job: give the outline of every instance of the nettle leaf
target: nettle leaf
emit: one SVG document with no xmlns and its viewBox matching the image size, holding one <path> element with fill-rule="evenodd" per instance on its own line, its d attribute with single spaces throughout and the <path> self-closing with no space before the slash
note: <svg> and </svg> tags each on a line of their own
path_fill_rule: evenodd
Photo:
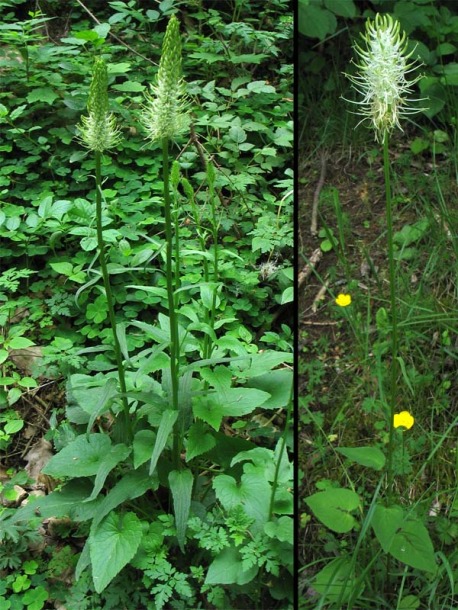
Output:
<svg viewBox="0 0 458 610">
<path fill-rule="evenodd" d="M 194 478 L 192 472 L 188 469 L 178 471 L 176 470 L 170 472 L 168 478 L 173 499 L 175 519 L 175 523 L 177 531 L 177 538 L 181 551 L 184 552 L 185 535 L 187 522 L 189 515 Z"/>
<path fill-rule="evenodd" d="M 223 416 L 230 416 L 237 417 L 251 413 L 257 408 L 264 404 L 270 397 L 270 394 L 264 391 L 252 388 L 241 387 L 239 388 L 232 388 L 224 390 L 218 393 L 216 400 L 221 402 L 222 408 Z"/>
<path fill-rule="evenodd" d="M 27 96 L 27 101 L 30 103 L 38 102 L 42 102 L 47 104 L 52 105 L 55 100 L 59 97 L 57 93 L 50 87 L 40 87 L 32 90 Z"/>
<path fill-rule="evenodd" d="M 350 513 L 360 507 L 361 502 L 358 494 L 348 489 L 340 488 L 333 488 L 325 491 L 316 493 L 305 499 L 306 504 L 310 507 L 316 518 L 333 531 L 340 533 L 345 533 L 351 530 L 356 525 L 356 521 Z"/>
<path fill-rule="evenodd" d="M 223 419 L 223 407 L 220 401 L 212 395 L 206 396 L 197 396 L 194 400 L 192 408 L 194 416 L 209 424 L 217 432 Z"/>
<path fill-rule="evenodd" d="M 122 514 L 111 512 L 97 529 L 95 533 L 91 533 L 89 537 L 89 548 L 94 585 L 97 593 L 101 593 L 129 561 L 133 558 L 137 551 L 143 536 L 142 523 L 135 513 L 129 512 Z"/>
<path fill-rule="evenodd" d="M 433 545 L 426 527 L 420 519 L 410 516 L 399 506 L 385 507 L 377 504 L 371 523 L 374 532 L 384 552 L 388 553 L 403 563 L 412 567 L 429 572 L 435 573 L 437 569 Z"/>
<path fill-rule="evenodd" d="M 216 440 L 212 434 L 208 430 L 204 423 L 197 421 L 190 428 L 188 432 L 188 439 L 186 449 L 186 461 L 189 461 L 195 457 L 204 453 L 212 449 L 216 444 Z"/>
<path fill-rule="evenodd" d="M 385 455 L 379 448 L 367 446 L 368 447 L 356 447 L 358 448 L 342 447 L 336 448 L 336 451 L 354 462 L 367 467 L 373 468 L 376 470 L 381 470 L 385 464 Z"/>
</svg>

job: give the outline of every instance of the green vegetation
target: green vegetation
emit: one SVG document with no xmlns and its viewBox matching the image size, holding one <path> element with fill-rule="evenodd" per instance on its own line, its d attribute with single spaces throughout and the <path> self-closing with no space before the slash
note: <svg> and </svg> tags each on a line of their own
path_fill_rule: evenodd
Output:
<svg viewBox="0 0 458 610">
<path fill-rule="evenodd" d="M 292 9 L 286 0 L 215 3 L 197 1 L 184 4 L 170 0 L 152 5 L 138 0 L 83 3 L 41 2 L 40 9 L 23 0 L 0 2 L 0 121 L 3 129 L 0 144 L 0 447 L 2 451 L 0 490 L 0 609 L 7 610 L 143 608 L 147 610 L 205 608 L 290 610 L 293 601 L 292 342 L 292 140 Z"/>
<path fill-rule="evenodd" d="M 302 31 L 300 97 L 300 189 L 307 201 L 300 211 L 302 298 L 300 303 L 299 358 L 300 602 L 303 609 L 355 610 L 408 609 L 451 610 L 456 607 L 458 568 L 456 545 L 458 534 L 456 424 L 457 308 L 458 264 L 456 244 L 458 217 L 455 204 L 458 182 L 456 50 L 458 46 L 458 16 L 455 3 L 418 0 L 411 2 L 336 2 L 313 0 L 300 3 L 299 27 Z M 317 205 L 316 226 L 311 223 L 313 205 Z"/>
</svg>

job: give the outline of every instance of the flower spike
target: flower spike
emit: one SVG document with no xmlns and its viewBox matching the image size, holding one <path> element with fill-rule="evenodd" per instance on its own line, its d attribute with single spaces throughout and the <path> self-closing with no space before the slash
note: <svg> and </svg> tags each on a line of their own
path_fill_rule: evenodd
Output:
<svg viewBox="0 0 458 610">
<path fill-rule="evenodd" d="M 142 121 L 149 137 L 153 141 L 165 138 L 173 138 L 185 130 L 189 123 L 189 117 L 185 111 L 186 101 L 184 84 L 181 73 L 181 43 L 179 29 L 179 20 L 173 14 L 168 23 L 162 47 L 162 52 L 156 82 L 151 88 L 152 95 L 148 95 L 142 116 Z"/>
<path fill-rule="evenodd" d="M 416 69 L 420 64 L 415 60 L 409 62 L 414 50 L 407 54 L 407 38 L 405 32 L 401 32 L 400 23 L 390 16 L 377 14 L 374 21 L 367 20 L 365 33 L 361 35 L 367 48 L 355 44 L 354 49 L 359 57 L 360 63 L 354 63 L 359 70 L 357 75 L 346 75 L 352 83 L 357 92 L 363 96 L 363 100 L 358 102 L 348 101 L 363 106 L 360 114 L 365 116 L 361 122 L 369 119 L 374 127 L 376 140 L 383 143 L 386 136 L 395 126 L 402 130 L 400 122 L 400 117 L 421 112 L 422 108 L 413 108 L 408 104 L 422 100 L 409 99 L 405 96 L 412 92 L 412 86 L 421 79 L 421 74 L 408 82 L 406 75 Z"/>
<path fill-rule="evenodd" d="M 87 107 L 89 115 L 81 117 L 81 123 L 78 127 L 80 134 L 79 138 L 85 146 L 91 150 L 102 152 L 115 146 L 120 142 L 120 132 L 116 125 L 115 117 L 109 113 L 108 90 L 108 76 L 106 64 L 102 58 L 96 58 L 94 65 L 92 82 L 91 83 Z"/>
</svg>

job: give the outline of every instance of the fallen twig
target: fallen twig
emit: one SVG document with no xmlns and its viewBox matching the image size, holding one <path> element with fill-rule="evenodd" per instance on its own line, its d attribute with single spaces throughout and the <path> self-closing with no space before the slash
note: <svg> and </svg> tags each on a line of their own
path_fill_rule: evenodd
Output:
<svg viewBox="0 0 458 610">
<path fill-rule="evenodd" d="M 300 287 L 310 275 L 317 264 L 321 259 L 323 254 L 322 250 L 318 247 L 312 254 L 308 262 L 304 268 L 299 272 L 298 277 L 298 287 Z"/>
<path fill-rule="evenodd" d="M 319 198 L 321 190 L 324 184 L 326 174 L 326 170 L 327 154 L 323 151 L 321 155 L 321 170 L 319 180 L 316 188 L 314 193 L 312 209 L 311 229 L 311 233 L 314 237 L 317 233 L 317 224 L 318 210 Z"/>
</svg>

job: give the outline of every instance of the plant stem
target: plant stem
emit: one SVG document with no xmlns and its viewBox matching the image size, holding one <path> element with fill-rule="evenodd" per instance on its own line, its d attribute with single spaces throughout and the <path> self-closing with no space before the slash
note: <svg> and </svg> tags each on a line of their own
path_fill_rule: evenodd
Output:
<svg viewBox="0 0 458 610">
<path fill-rule="evenodd" d="M 397 321 L 396 296 L 395 273 L 395 264 L 393 246 L 392 198 L 391 195 L 391 186 L 389 160 L 389 141 L 388 134 L 385 132 L 383 155 L 386 204 L 387 234 L 389 267 L 390 299 L 392 331 L 391 338 L 391 383 L 389 396 L 390 400 L 389 445 L 388 449 L 387 472 L 388 493 L 391 495 L 393 483 L 392 461 L 394 434 L 394 416 L 396 408 L 397 388 L 397 362 L 398 344 Z"/>
<path fill-rule="evenodd" d="M 132 429 L 129 414 L 129 407 L 126 394 L 127 391 L 121 350 L 116 330 L 116 322 L 109 276 L 107 266 L 105 252 L 105 245 L 102 228 L 102 190 L 101 167 L 101 151 L 95 151 L 96 187 L 96 215 L 97 233 L 99 256 L 107 302 L 108 313 L 113 335 L 114 348 L 118 373 L 120 389 L 122 394 L 121 398 L 123 407 L 123 411 L 121 415 L 118 419 L 118 426 L 119 438 L 125 441 L 130 441 L 132 438 Z"/>
<path fill-rule="evenodd" d="M 171 210 L 170 188 L 169 165 L 168 151 L 169 147 L 169 138 L 162 138 L 162 145 L 163 169 L 163 191 L 165 211 L 166 249 L 166 276 L 168 301 L 170 332 L 170 367 L 172 399 L 172 406 L 173 410 L 178 410 L 179 372 L 179 366 L 178 357 L 179 353 L 178 332 L 178 328 L 175 304 L 174 293 L 175 288 L 174 281 L 173 256 L 173 239 L 172 230 L 173 224 Z M 174 428 L 173 453 L 174 467 L 179 469 L 181 462 L 180 458 L 181 450 L 180 418 L 178 418 Z M 178 234 L 174 237 L 178 240 Z"/>
<path fill-rule="evenodd" d="M 293 398 L 294 386 L 292 386 L 288 403 L 286 414 L 286 419 L 282 436 L 281 441 L 280 449 L 275 469 L 269 506 L 268 521 L 272 520 L 276 492 L 278 485 L 278 479 L 282 460 L 286 450 L 287 434 L 288 436 L 290 425 L 292 412 Z"/>
</svg>

